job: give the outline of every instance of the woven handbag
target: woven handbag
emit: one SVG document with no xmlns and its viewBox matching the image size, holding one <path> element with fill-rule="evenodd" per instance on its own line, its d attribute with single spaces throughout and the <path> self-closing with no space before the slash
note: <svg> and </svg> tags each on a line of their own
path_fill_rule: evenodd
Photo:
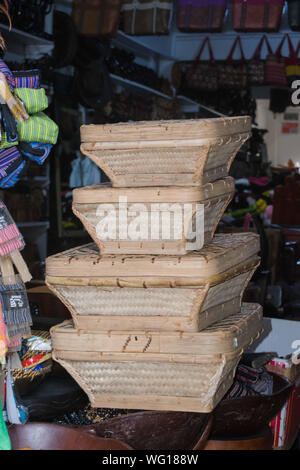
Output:
<svg viewBox="0 0 300 470">
<path fill-rule="evenodd" d="M 288 36 L 289 35 L 285 35 L 279 45 L 275 53 L 276 54 L 271 54 L 267 56 L 265 67 L 265 84 L 272 85 L 283 86 L 287 86 L 286 65 L 286 59 L 282 55 L 282 48 L 284 43 Z M 290 52 L 290 58 L 292 58 L 294 53 L 293 49 L 291 49 L 292 45 L 290 40 L 289 42 Z"/>
<path fill-rule="evenodd" d="M 288 18 L 289 26 L 292 30 L 296 31 L 300 31 L 300 0 L 288 0 Z"/>
<path fill-rule="evenodd" d="M 232 47 L 228 57 L 224 63 L 220 65 L 218 69 L 219 88 L 231 88 L 242 89 L 247 86 L 247 65 L 240 37 L 238 36 L 235 40 Z M 238 62 L 233 60 L 233 55 L 237 46 L 239 46 L 241 54 L 241 58 Z"/>
<path fill-rule="evenodd" d="M 172 14 L 173 4 L 173 0 L 156 0 L 152 1 L 146 0 L 122 0 L 121 11 L 121 26 L 125 33 L 131 35 L 145 35 L 168 34 L 169 32 L 170 22 Z"/>
<path fill-rule="evenodd" d="M 79 33 L 83 35 L 94 37 L 105 36 L 116 37 L 119 25 L 120 17 L 121 0 L 74 0 L 72 12 L 72 17 Z"/>
<path fill-rule="evenodd" d="M 263 85 L 265 81 L 265 61 L 261 59 L 262 48 L 265 41 L 267 47 L 269 56 L 273 55 L 273 53 L 269 42 L 265 34 L 261 39 L 256 49 L 252 58 L 248 64 L 248 81 L 250 85 Z"/>
<path fill-rule="evenodd" d="M 237 31 L 267 31 L 265 32 L 274 31 L 278 31 L 280 26 L 284 1 L 285 0 L 233 0 L 233 29 Z"/>
<path fill-rule="evenodd" d="M 177 9 L 177 26 L 179 30 L 189 32 L 199 32 L 203 31 L 212 32 L 219 32 L 222 30 L 224 17 L 228 2 L 225 0 L 178 0 Z"/>
<path fill-rule="evenodd" d="M 295 80 L 299 80 L 300 76 L 300 58 L 298 58 L 300 50 L 300 40 L 296 49 L 294 49 L 289 36 L 288 37 L 289 44 L 290 50 L 290 55 L 291 56 L 286 59 L 286 72 L 287 80 L 289 87 L 293 82 Z"/>
<path fill-rule="evenodd" d="M 195 90 L 208 91 L 216 91 L 218 88 L 218 77 L 217 68 L 214 57 L 209 37 L 206 37 L 203 42 L 197 55 L 194 61 L 190 66 L 186 72 L 185 80 L 187 88 Z M 210 58 L 209 62 L 204 62 L 200 61 L 200 60 L 206 44 L 208 47 Z"/>
</svg>

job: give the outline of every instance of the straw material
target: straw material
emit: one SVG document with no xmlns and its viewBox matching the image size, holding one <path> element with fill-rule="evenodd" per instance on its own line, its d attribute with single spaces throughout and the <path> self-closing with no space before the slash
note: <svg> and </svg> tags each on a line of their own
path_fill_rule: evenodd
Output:
<svg viewBox="0 0 300 470">
<path fill-rule="evenodd" d="M 77 328 L 92 328 L 96 331 L 106 328 L 116 330 L 131 329 L 133 324 L 136 328 L 162 330 L 200 331 L 211 324 L 239 311 L 243 293 L 259 262 L 258 258 L 254 257 L 246 264 L 239 265 L 235 270 L 220 277 L 220 283 L 214 285 L 208 279 L 204 285 L 197 288 L 189 287 L 139 288 L 123 287 L 71 286 L 47 283 L 49 287 L 69 309 Z"/>
<path fill-rule="evenodd" d="M 90 352 L 86 350 L 90 347 L 86 342 L 83 349 L 78 351 L 54 350 L 53 356 L 73 377 L 88 395 L 92 406 L 99 407 L 107 407 L 141 409 L 161 409 L 179 411 L 211 412 L 232 384 L 236 367 L 243 351 L 261 332 L 261 318 L 256 317 L 256 321 L 250 326 L 245 315 L 243 327 L 236 317 L 235 324 L 237 332 L 244 331 L 244 348 L 230 354 L 188 354 L 150 353 L 140 352 L 132 353 Z M 217 326 L 220 334 L 229 327 L 229 323 Z M 178 339 L 178 351 L 180 347 L 180 340 Z M 55 330 L 52 330 L 52 336 L 55 336 Z M 198 334 L 205 335 L 205 331 Z"/>
<path fill-rule="evenodd" d="M 50 284 L 106 287 L 110 286 L 129 287 L 177 287 L 206 285 L 208 279 L 230 270 L 239 265 L 246 262 L 260 251 L 260 240 L 257 234 L 244 232 L 231 234 L 216 234 L 211 244 L 199 251 L 191 252 L 184 256 L 117 255 L 101 256 L 95 244 L 88 244 L 65 251 L 51 256 L 46 259 L 46 276 Z"/>
<path fill-rule="evenodd" d="M 226 354 L 235 352 L 241 349 L 249 342 L 249 338 L 263 330 L 263 314 L 261 305 L 243 303 L 240 311 L 196 333 L 172 331 L 161 332 L 148 330 L 110 331 L 80 330 L 76 330 L 72 320 L 68 320 L 57 326 L 52 327 L 51 334 L 53 349 L 59 355 L 71 351 L 78 354 L 82 351 L 93 353 L 91 359 L 95 359 L 94 353 L 143 353 L 147 355 L 152 353 L 169 354 Z"/>
<path fill-rule="evenodd" d="M 73 212 L 81 221 L 103 254 L 131 253 L 168 254 L 186 254 L 188 250 L 199 249 L 210 243 L 220 219 L 234 194 L 234 182 L 232 178 L 227 178 L 214 183 L 210 183 L 197 190 L 186 188 L 162 188 L 126 190 L 98 186 L 74 190 L 73 195 Z M 188 242 L 192 240 L 190 235 L 203 219 L 203 226 L 204 238 L 199 240 L 197 245 Z M 104 224 L 108 228 L 114 227 L 113 231 L 105 236 L 99 232 L 99 227 Z M 130 235 L 130 228 L 137 222 L 137 240 Z M 166 209 L 168 216 L 164 216 L 156 204 L 161 204 L 160 208 L 165 203 L 169 204 Z M 119 203 L 119 197 L 125 197 L 129 200 L 124 209 Z M 143 229 L 142 234 L 140 226 L 136 219 L 142 220 Z M 201 226 L 197 233 L 202 231 Z M 173 212 L 176 207 L 177 213 Z"/>
<path fill-rule="evenodd" d="M 139 187 L 144 186 L 201 185 L 228 175 L 231 163 L 238 151 L 251 134 L 251 119 L 247 117 L 202 120 L 160 121 L 105 125 L 90 125 L 81 127 L 82 153 L 92 159 L 109 177 L 114 187 Z"/>
</svg>

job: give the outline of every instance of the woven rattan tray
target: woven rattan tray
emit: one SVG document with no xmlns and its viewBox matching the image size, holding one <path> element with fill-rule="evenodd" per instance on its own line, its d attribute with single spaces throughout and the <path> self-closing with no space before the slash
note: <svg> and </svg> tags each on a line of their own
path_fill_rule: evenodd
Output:
<svg viewBox="0 0 300 470">
<path fill-rule="evenodd" d="M 109 185 L 105 184 L 75 189 L 73 193 L 73 212 L 81 221 L 103 254 L 171 254 L 176 255 L 185 254 L 191 250 L 199 249 L 210 243 L 219 222 L 234 193 L 234 180 L 230 177 L 196 188 L 192 187 L 120 188 L 113 188 Z"/>
<path fill-rule="evenodd" d="M 211 412 L 225 394 L 233 382 L 236 367 L 244 350 L 259 336 L 262 330 L 262 309 L 256 304 L 245 304 L 242 308 L 242 312 L 195 335 L 190 335 L 190 339 L 195 348 L 195 352 L 191 353 L 187 334 L 173 334 L 163 334 L 157 338 L 155 333 L 150 333 L 148 339 L 156 337 L 156 349 L 161 352 L 147 352 L 151 345 L 143 352 L 127 352 L 130 341 L 120 334 L 118 340 L 112 336 L 103 349 L 110 349 L 108 344 L 113 345 L 123 342 L 124 352 L 103 351 L 101 348 L 103 337 L 96 339 L 95 333 L 80 333 L 65 324 L 52 329 L 51 334 L 54 347 L 53 356 L 70 374 L 86 392 L 93 407 L 109 407 L 118 408 L 202 412 Z M 60 340 L 59 334 L 64 335 Z"/>
<path fill-rule="evenodd" d="M 70 310 L 77 329 L 110 330 L 131 330 L 133 325 L 137 329 L 198 331 L 240 310 L 242 294 L 259 262 L 257 255 L 260 246 L 258 235 L 251 233 L 229 235 L 216 235 L 211 245 L 197 252 L 190 253 L 184 257 L 166 256 L 100 256 L 94 244 L 86 245 L 46 258 L 46 283 Z"/>
<path fill-rule="evenodd" d="M 241 147 L 251 134 L 251 120 L 249 116 L 225 118 L 173 121 L 163 121 L 94 125 L 86 125 L 81 127 L 81 151 L 98 165 L 109 177 L 114 187 L 169 186 L 175 185 L 180 186 L 201 185 L 227 176 L 233 159 Z"/>
</svg>

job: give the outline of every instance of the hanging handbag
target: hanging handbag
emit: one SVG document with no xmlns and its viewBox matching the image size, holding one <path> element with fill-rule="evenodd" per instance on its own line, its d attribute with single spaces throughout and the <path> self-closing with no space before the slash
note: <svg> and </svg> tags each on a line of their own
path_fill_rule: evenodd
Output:
<svg viewBox="0 0 300 470">
<path fill-rule="evenodd" d="M 300 0 L 288 0 L 288 21 L 290 29 L 294 30 L 295 31 L 300 31 Z"/>
<path fill-rule="evenodd" d="M 186 71 L 185 80 L 185 84 L 186 88 L 194 90 L 209 91 L 214 91 L 218 89 L 218 73 L 210 41 L 210 40 L 207 36 L 203 41 L 199 51 L 194 61 Z M 207 62 L 200 61 L 205 45 L 208 45 L 210 60 Z"/>
<path fill-rule="evenodd" d="M 239 36 L 235 40 L 232 47 L 228 57 L 224 63 L 219 66 L 218 74 L 219 86 L 222 88 L 233 88 L 242 89 L 247 86 L 247 66 L 241 40 Z M 238 62 L 233 60 L 233 55 L 237 46 L 239 46 L 241 54 L 241 58 Z"/>
<path fill-rule="evenodd" d="M 299 80 L 300 78 L 300 58 L 298 58 L 298 57 L 300 50 L 300 40 L 296 49 L 294 50 L 290 37 L 288 36 L 289 45 L 290 51 L 290 55 L 286 60 L 286 72 L 287 80 L 289 87 L 294 82 L 292 81 Z"/>
<path fill-rule="evenodd" d="M 273 53 L 269 42 L 265 34 L 261 39 L 256 49 L 252 58 L 248 64 L 248 80 L 249 84 L 253 86 L 262 85 L 265 83 L 265 61 L 261 57 L 262 48 L 265 41 L 268 51 L 268 55 L 273 55 Z"/>
<path fill-rule="evenodd" d="M 228 2 L 227 0 L 178 0 L 177 7 L 177 26 L 179 30 L 187 32 L 199 32 L 203 31 L 210 32 L 221 32 L 223 25 L 224 17 Z"/>
<path fill-rule="evenodd" d="M 287 35 L 285 35 L 279 45 L 275 53 L 267 56 L 265 67 L 265 84 L 272 85 L 283 86 L 287 86 L 286 67 L 286 61 L 282 54 L 282 48 Z"/>
<path fill-rule="evenodd" d="M 252 31 L 264 31 L 268 32 L 273 31 L 278 31 L 280 26 L 284 1 L 285 0 L 233 0 L 233 29 L 237 31 L 251 32 Z"/>
<path fill-rule="evenodd" d="M 173 0 L 122 0 L 121 11 L 121 26 L 124 32 L 129 35 L 146 35 L 169 34 L 170 22 L 172 16 Z"/>
<path fill-rule="evenodd" d="M 119 25 L 120 17 L 121 0 L 73 0 L 72 17 L 77 29 L 80 34 L 88 36 L 97 37 L 103 36 L 116 37 Z"/>
</svg>

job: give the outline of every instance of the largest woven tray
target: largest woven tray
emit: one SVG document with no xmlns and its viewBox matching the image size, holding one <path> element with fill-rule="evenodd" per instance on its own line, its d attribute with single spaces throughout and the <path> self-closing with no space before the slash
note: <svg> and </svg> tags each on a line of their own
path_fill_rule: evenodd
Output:
<svg viewBox="0 0 300 470">
<path fill-rule="evenodd" d="M 185 254 L 189 251 L 199 249 L 210 243 L 219 222 L 234 194 L 234 180 L 230 177 L 196 188 L 192 187 L 114 188 L 105 184 L 75 189 L 73 193 L 73 212 L 81 221 L 97 245 L 102 254 Z"/>
<path fill-rule="evenodd" d="M 81 126 L 81 152 L 94 161 L 109 177 L 114 187 L 163 186 L 181 185 L 185 186 L 196 185 L 201 185 L 227 176 L 232 162 L 239 150 L 251 134 L 251 117 L 242 117 L 173 121 L 161 121 Z"/>
<path fill-rule="evenodd" d="M 158 352 L 141 351 L 137 352 L 115 352 L 102 348 L 103 338 L 92 332 L 82 333 L 84 338 L 73 328 L 66 324 L 52 329 L 51 334 L 54 346 L 53 358 L 61 364 L 86 392 L 93 407 L 107 407 L 118 408 L 200 412 L 211 412 L 227 391 L 233 382 L 236 367 L 244 350 L 259 336 L 262 330 L 262 308 L 256 304 L 244 304 L 240 314 L 231 316 L 227 321 L 223 321 L 197 334 L 191 335 L 174 334 L 173 347 L 168 334 L 159 335 L 161 346 Z M 195 346 L 195 353 L 184 349 L 189 341 Z M 112 338 L 110 345 L 116 344 Z M 132 331 L 133 336 L 140 333 Z M 152 337 L 157 336 L 153 332 Z M 60 334 L 64 335 L 60 340 Z M 166 351 L 160 351 L 165 347 Z"/>
<path fill-rule="evenodd" d="M 184 257 L 166 256 L 99 256 L 95 245 L 90 244 L 49 257 L 46 261 L 46 282 L 50 289 L 58 296 L 71 312 L 75 324 L 77 329 L 115 330 L 139 329 L 199 331 L 231 314 L 239 311 L 244 290 L 259 262 L 257 255 L 260 247 L 258 234 L 248 233 L 229 235 L 216 235 L 211 245 L 197 252 L 190 253 Z"/>
</svg>

